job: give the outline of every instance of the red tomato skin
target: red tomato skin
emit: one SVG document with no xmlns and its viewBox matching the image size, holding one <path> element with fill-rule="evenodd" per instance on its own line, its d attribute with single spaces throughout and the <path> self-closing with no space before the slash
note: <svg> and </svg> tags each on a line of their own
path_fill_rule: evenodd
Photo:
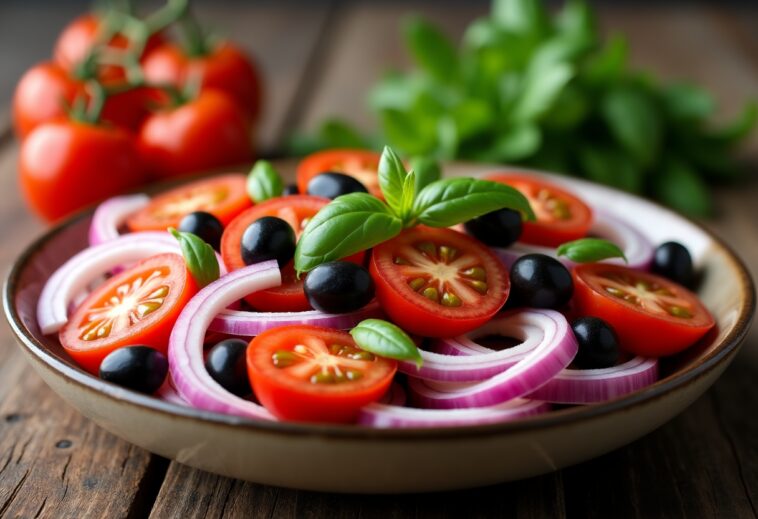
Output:
<svg viewBox="0 0 758 519">
<path fill-rule="evenodd" d="M 102 287 L 95 290 L 77 309 L 59 333 L 60 341 L 67 353 L 83 368 L 96 376 L 102 361 L 109 353 L 120 347 L 139 344 L 149 346 L 167 355 L 168 342 L 174 325 L 186 303 L 196 294 L 199 289 L 191 274 L 186 268 L 183 258 L 177 254 L 167 253 L 147 258 L 133 267 L 110 278 Z M 82 348 L 75 324 L 81 320 L 81 311 L 102 298 L 101 294 L 122 283 L 132 275 L 135 270 L 148 263 L 160 263 L 171 257 L 172 268 L 178 269 L 177 280 L 171 289 L 179 292 L 172 307 L 166 309 L 162 320 L 149 323 L 141 328 L 138 335 L 129 335 L 108 341 L 95 340 L 90 348 Z"/>
<path fill-rule="evenodd" d="M 492 279 L 489 283 L 500 283 L 504 287 L 500 298 L 491 312 L 469 317 L 461 316 L 454 318 L 443 316 L 442 306 L 421 307 L 413 297 L 394 288 L 388 274 L 387 263 L 381 268 L 377 247 L 373 250 L 370 262 L 370 272 L 375 282 L 376 296 L 382 308 L 392 321 L 409 333 L 425 337 L 454 337 L 475 329 L 489 320 L 504 304 L 508 296 L 510 285 L 508 274 L 498 259 L 482 245 L 479 245 L 480 253 L 489 256 L 489 262 L 497 268 L 496 279 Z M 478 244 L 474 239 L 451 230 L 443 229 L 435 229 L 431 232 L 449 231 L 463 237 L 461 241 Z M 389 246 L 393 242 L 386 242 L 378 247 Z"/>
<path fill-rule="evenodd" d="M 303 158 L 298 165 L 296 173 L 296 177 L 299 193 L 307 193 L 308 182 L 315 176 L 323 172 L 333 170 L 333 165 L 348 159 L 356 160 L 364 163 L 376 169 L 379 163 L 380 155 L 374 151 L 358 149 L 329 149 L 314 153 Z M 366 179 L 359 179 L 369 191 L 369 193 L 383 200 L 383 196 L 378 181 L 378 174 L 367 182 Z"/>
<path fill-rule="evenodd" d="M 177 45 L 168 43 L 160 46 L 146 56 L 143 68 L 146 77 L 150 82 L 171 84 L 182 87 L 190 77 L 196 75 L 202 78 L 201 88 L 221 90 L 230 95 L 253 121 L 259 119 L 262 103 L 262 83 L 255 61 L 241 49 L 229 42 L 222 42 L 204 56 L 190 57 Z"/>
<path fill-rule="evenodd" d="M 146 179 L 132 136 L 126 131 L 119 128 L 68 121 L 54 121 L 39 125 L 21 145 L 19 163 L 19 179 L 21 190 L 29 208 L 46 221 L 53 222 L 83 207 L 141 185 Z"/>
<path fill-rule="evenodd" d="M 83 92 L 81 84 L 71 78 L 67 72 L 57 65 L 51 62 L 43 62 L 31 68 L 23 75 L 18 84 L 15 91 L 12 104 L 14 129 L 16 134 L 20 139 L 24 138 L 38 125 L 51 120 L 65 117 L 65 106 L 71 104 L 77 95 Z"/>
<path fill-rule="evenodd" d="M 325 394 L 316 392 L 307 392 L 299 390 L 296 384 L 281 377 L 269 376 L 269 372 L 275 374 L 278 368 L 261 365 L 270 359 L 271 348 L 266 346 L 266 342 L 272 336 L 287 332 L 286 328 L 296 328 L 300 330 L 311 330 L 315 333 L 325 333 L 343 338 L 345 343 L 355 345 L 348 333 L 311 326 L 291 326 L 267 331 L 252 340 L 247 351 L 247 360 L 248 374 L 256 397 L 266 409 L 280 419 L 305 422 L 349 423 L 355 422 L 362 407 L 378 400 L 387 392 L 397 369 L 397 362 L 387 359 L 379 359 L 385 366 L 389 366 L 381 380 L 370 387 L 363 387 L 358 383 L 351 392 Z M 311 385 L 305 380 L 306 387 Z"/>
<path fill-rule="evenodd" d="M 609 323 L 618 334 L 621 348 L 631 354 L 649 357 L 658 357 L 672 355 L 682 351 L 695 343 L 709 331 L 716 324 L 710 314 L 699 301 L 696 295 L 670 281 L 648 274 L 648 277 L 656 277 L 662 285 L 675 285 L 679 290 L 692 298 L 698 305 L 698 312 L 705 312 L 705 323 L 690 325 L 681 319 L 671 318 L 659 318 L 649 314 L 633 310 L 616 299 L 599 293 L 590 286 L 580 274 L 594 264 L 582 265 L 572 270 L 575 288 L 571 307 L 577 315 L 598 317 Z"/>
<path fill-rule="evenodd" d="M 154 178 L 165 179 L 253 161 L 253 150 L 248 121 L 239 111 L 236 104 L 224 93 L 210 90 L 201 92 L 197 98 L 176 108 L 171 108 L 155 113 L 145 121 L 139 134 L 139 146 L 140 154 Z"/>
</svg>

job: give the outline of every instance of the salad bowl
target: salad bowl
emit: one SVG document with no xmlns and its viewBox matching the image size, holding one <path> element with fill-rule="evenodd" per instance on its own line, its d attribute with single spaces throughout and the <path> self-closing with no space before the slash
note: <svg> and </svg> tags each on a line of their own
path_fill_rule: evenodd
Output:
<svg viewBox="0 0 758 519">
<path fill-rule="evenodd" d="M 460 427 L 380 429 L 354 425 L 322 425 L 260 421 L 198 410 L 130 391 L 87 374 L 68 357 L 54 336 L 43 336 L 36 322 L 36 304 L 45 281 L 67 259 L 86 246 L 91 211 L 84 212 L 49 230 L 26 249 L 13 265 L 4 285 L 3 302 L 6 317 L 28 361 L 51 388 L 82 413 L 107 430 L 147 450 L 197 468 L 232 477 L 265 484 L 320 491 L 362 493 L 390 493 L 434 491 L 474 487 L 538 475 L 599 456 L 643 436 L 676 416 L 708 389 L 732 361 L 745 336 L 754 313 L 755 297 L 752 280 L 740 259 L 720 239 L 698 225 L 652 202 L 584 181 L 532 171 L 579 194 L 594 207 L 627 217 L 655 244 L 674 238 L 688 247 L 702 276 L 697 293 L 716 320 L 718 326 L 691 348 L 662 362 L 660 380 L 643 389 L 601 404 L 565 408 L 507 423 Z M 445 174 L 472 176 L 505 169 L 501 166 L 454 163 L 446 165 Z M 293 177 L 295 162 L 286 160 L 274 163 L 285 177 Z"/>
</svg>

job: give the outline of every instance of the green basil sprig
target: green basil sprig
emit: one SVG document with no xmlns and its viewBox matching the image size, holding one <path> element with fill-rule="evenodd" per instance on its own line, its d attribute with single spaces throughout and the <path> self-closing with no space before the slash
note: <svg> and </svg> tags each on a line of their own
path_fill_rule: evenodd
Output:
<svg viewBox="0 0 758 519">
<path fill-rule="evenodd" d="M 417 347 L 410 337 L 400 328 L 389 322 L 378 319 L 366 319 L 361 322 L 349 332 L 360 348 L 379 356 L 399 360 L 410 360 L 415 362 L 418 368 L 422 366 L 423 360 Z"/>
<path fill-rule="evenodd" d="M 212 247 L 196 235 L 191 233 L 178 231 L 173 228 L 167 229 L 178 241 L 188 269 L 200 288 L 203 287 L 218 279 L 220 275 L 220 271 L 218 261 L 215 253 Z"/>
<path fill-rule="evenodd" d="M 594 238 L 585 238 L 561 244 L 557 249 L 555 253 L 559 256 L 565 256 L 570 260 L 576 263 L 584 263 L 595 262 L 611 258 L 622 258 L 626 262 L 627 260 L 622 250 L 615 244 L 607 240 Z"/>
<path fill-rule="evenodd" d="M 295 267 L 298 274 L 309 271 L 322 263 L 337 260 L 377 245 L 398 235 L 402 229 L 422 224 L 434 227 L 448 227 L 499 209 L 508 208 L 520 211 L 528 221 L 535 218 L 526 198 L 517 190 L 509 186 L 490 181 L 468 178 L 434 179 L 439 176 L 439 168 L 430 162 L 420 163 L 422 173 L 418 177 L 415 171 L 408 172 L 400 159 L 391 148 L 385 147 L 379 166 L 379 183 L 386 203 L 366 193 L 353 193 L 339 197 L 318 212 L 308 224 L 298 242 L 295 254 Z"/>
<path fill-rule="evenodd" d="M 263 160 L 258 160 L 254 165 L 251 171 L 248 175 L 246 185 L 248 194 L 255 203 L 259 203 L 269 199 L 281 196 L 284 189 L 284 184 L 279 174 L 270 162 Z"/>
</svg>

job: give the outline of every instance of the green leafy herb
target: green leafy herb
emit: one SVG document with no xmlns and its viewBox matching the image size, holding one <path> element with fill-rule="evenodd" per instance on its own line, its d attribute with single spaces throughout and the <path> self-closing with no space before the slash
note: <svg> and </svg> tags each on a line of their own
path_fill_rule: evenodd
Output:
<svg viewBox="0 0 758 519">
<path fill-rule="evenodd" d="M 172 227 L 167 230 L 179 241 L 180 247 L 188 269 L 198 285 L 201 288 L 218 279 L 220 275 L 218 260 L 212 247 L 196 235 L 191 233 L 178 231 Z"/>
<path fill-rule="evenodd" d="M 351 193 L 337 198 L 319 211 L 307 225 L 297 244 L 295 255 L 295 268 L 298 273 L 308 272 L 322 263 L 336 260 L 370 248 L 399 234 L 402 228 L 402 221 L 390 211 L 386 205 L 375 197 L 366 193 Z"/>
<path fill-rule="evenodd" d="M 396 215 L 400 215 L 402 211 L 403 187 L 407 173 L 401 160 L 395 152 L 390 147 L 385 147 L 380 159 L 378 167 L 378 178 L 379 184 L 385 199 L 390 208 Z"/>
<path fill-rule="evenodd" d="M 418 368 L 422 366 L 423 360 L 417 347 L 411 338 L 401 329 L 392 323 L 378 319 L 365 319 L 349 332 L 360 348 L 379 356 L 399 360 L 410 360 L 415 362 Z"/>
<path fill-rule="evenodd" d="M 626 257 L 621 249 L 613 243 L 603 239 L 591 238 L 586 238 L 565 243 L 559 246 L 556 251 L 557 256 L 565 256 L 570 260 L 576 263 L 582 263 L 595 262 L 611 258 L 623 258 L 626 262 Z"/>
<path fill-rule="evenodd" d="M 284 186 L 280 176 L 271 163 L 264 160 L 258 160 L 253 167 L 247 178 L 247 191 L 250 197 L 254 202 L 259 203 L 269 199 L 281 196 Z"/>
<path fill-rule="evenodd" d="M 420 223 L 434 227 L 447 227 L 461 223 L 486 213 L 507 207 L 521 212 L 530 220 L 534 220 L 534 214 L 527 199 L 517 190 L 509 186 L 495 182 L 470 178 L 453 178 L 440 180 L 428 185 L 418 195 L 413 206 L 413 215 Z"/>
<path fill-rule="evenodd" d="M 584 0 L 569 0 L 552 17 L 542 0 L 493 0 L 491 15 L 471 23 L 457 48 L 438 28 L 416 16 L 403 25 L 405 42 L 417 66 L 413 71 L 388 74 L 368 93 L 369 104 L 380 123 L 380 134 L 366 139 L 344 122 L 327 121 L 310 144 L 331 147 L 373 146 L 385 142 L 401 155 L 511 163 L 553 169 L 652 196 L 696 217 L 706 215 L 711 205 L 707 184 L 742 178 L 742 170 L 730 154 L 758 123 L 758 104 L 750 101 L 734 122 L 719 129 L 709 118 L 716 112 L 712 96 L 694 84 L 667 84 L 630 67 L 626 39 L 616 34 L 603 43 L 592 8 Z M 429 183 L 416 166 L 417 194 Z M 684 182 L 681 192 L 676 192 L 676 178 Z M 680 165 L 671 166 L 672 153 Z"/>
<path fill-rule="evenodd" d="M 410 162 L 412 171 L 415 173 L 415 193 L 419 192 L 429 184 L 440 179 L 441 177 L 441 169 L 438 162 L 425 156 L 420 156 L 412 158 Z"/>
</svg>

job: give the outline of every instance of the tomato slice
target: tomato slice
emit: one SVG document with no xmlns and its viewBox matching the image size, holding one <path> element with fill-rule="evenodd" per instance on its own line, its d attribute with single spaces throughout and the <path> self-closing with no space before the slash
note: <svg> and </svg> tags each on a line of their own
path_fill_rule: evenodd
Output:
<svg viewBox="0 0 758 519">
<path fill-rule="evenodd" d="M 376 295 L 384 310 L 392 320 L 407 331 L 427 337 L 451 337 L 473 330 L 491 318 L 505 303 L 510 287 L 508 275 L 501 263 L 491 251 L 474 239 L 454 230 L 416 227 L 373 249 L 370 271 L 376 284 Z"/>
<path fill-rule="evenodd" d="M 255 221 L 265 216 L 274 216 L 287 221 L 294 230 L 298 239 L 306 224 L 318 211 L 330 202 L 328 199 L 306 195 L 293 195 L 268 200 L 248 209 L 236 217 L 225 229 L 221 241 L 221 252 L 224 263 L 229 271 L 237 270 L 245 266 L 241 252 L 241 239 L 247 227 Z M 293 265 L 291 261 L 282 270 L 282 285 L 271 289 L 260 291 L 249 295 L 244 299 L 256 310 L 275 312 L 302 311 L 312 309 L 303 290 L 304 278 L 297 279 Z M 362 252 L 345 259 L 359 264 L 363 263 L 364 253 Z"/>
<path fill-rule="evenodd" d="M 334 172 L 346 174 L 360 181 L 372 195 L 383 198 L 379 185 L 377 171 L 381 155 L 372 151 L 355 149 L 333 149 L 319 152 L 309 155 L 300 162 L 297 169 L 297 180 L 298 188 L 301 193 L 306 193 L 309 181 L 316 175 L 326 172 Z"/>
<path fill-rule="evenodd" d="M 171 190 L 154 197 L 148 205 L 127 219 L 127 226 L 132 231 L 164 230 L 168 227 L 178 227 L 182 218 L 189 213 L 196 211 L 203 211 L 211 213 L 219 219 L 223 225 L 227 224 L 239 213 L 253 204 L 246 191 L 246 177 L 241 174 L 227 174 L 206 179 L 202 179 Z"/>
<path fill-rule="evenodd" d="M 587 236 L 591 226 L 593 217 L 591 208 L 575 195 L 546 181 L 537 178 L 524 175 L 506 173 L 488 175 L 485 179 L 506 184 L 518 189 L 529 201 L 536 216 L 536 221 L 523 223 L 523 231 L 519 240 L 525 243 L 556 247 L 566 242 L 575 240 Z"/>
<path fill-rule="evenodd" d="M 111 278 L 88 296 L 75 311 L 59 334 L 60 342 L 69 355 L 87 371 L 96 374 L 104 357 L 117 348 L 130 345 L 148 345 L 166 354 L 170 333 L 181 310 L 198 289 L 181 256 L 172 252 L 150 257 Z"/>
<path fill-rule="evenodd" d="M 622 266 L 599 264 L 587 264 L 574 267 L 575 291 L 573 301 L 577 314 L 601 317 L 614 327 L 619 336 L 622 349 L 637 355 L 657 357 L 674 354 L 693 344 L 715 325 L 715 320 L 695 295 L 685 288 L 671 281 L 653 274 L 638 272 Z"/>
<path fill-rule="evenodd" d="M 280 327 L 266 331 L 252 340 L 247 351 L 247 366 L 251 384 L 258 399 L 272 414 L 282 419 L 313 422 L 333 422 L 342 423 L 354 421 L 361 407 L 377 400 L 387 391 L 397 368 L 396 361 L 379 357 L 358 348 L 349 333 L 320 327 L 303 325 Z"/>
</svg>

